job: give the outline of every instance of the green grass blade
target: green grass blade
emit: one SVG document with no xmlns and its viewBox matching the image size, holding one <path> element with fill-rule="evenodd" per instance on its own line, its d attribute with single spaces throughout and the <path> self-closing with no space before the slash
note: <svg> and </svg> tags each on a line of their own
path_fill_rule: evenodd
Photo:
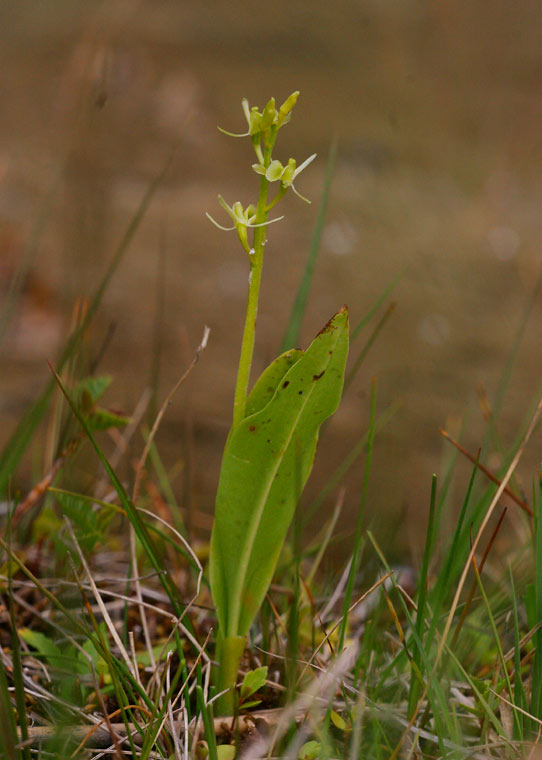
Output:
<svg viewBox="0 0 542 760">
<path fill-rule="evenodd" d="M 158 482 L 160 488 L 172 513 L 175 527 L 184 535 L 187 535 L 186 526 L 168 475 L 157 448 L 156 443 L 152 440 L 149 450 L 149 461 L 156 475 Z M 145 426 L 142 431 L 145 443 L 147 443 L 149 435 L 149 429 Z"/>
<path fill-rule="evenodd" d="M 301 654 L 299 635 L 301 597 L 300 592 L 301 562 L 302 553 L 301 540 L 301 525 L 299 507 L 302 488 L 301 477 L 301 452 L 298 451 L 296 457 L 296 502 L 293 523 L 291 533 L 291 543 L 293 558 L 292 569 L 294 574 L 293 581 L 293 592 L 289 604 L 287 627 L 288 632 L 286 654 L 286 666 L 285 670 L 287 694 L 286 703 L 290 703 L 296 698 L 297 666 Z"/>
<path fill-rule="evenodd" d="M 356 340 L 358 336 L 363 329 L 369 322 L 398 285 L 404 274 L 402 271 L 400 274 L 396 276 L 388 286 L 383 290 L 367 313 L 365 314 L 353 329 L 351 335 L 351 343 Z"/>
<path fill-rule="evenodd" d="M 426 624 L 426 608 L 429 565 L 433 550 L 435 537 L 435 516 L 436 510 L 437 476 L 433 475 L 432 481 L 429 516 L 427 527 L 425 545 L 421 568 L 418 581 L 418 593 L 415 629 L 419 641 L 423 643 Z M 409 696 L 407 718 L 411 718 L 415 710 L 420 693 L 420 682 L 412 673 Z M 422 652 L 416 647 L 412 653 L 413 664 L 419 671 L 423 673 Z"/>
<path fill-rule="evenodd" d="M 426 646 L 431 647 L 442 608 L 446 596 L 454 585 L 454 581 L 458 578 L 469 550 L 469 545 L 463 530 L 465 519 L 478 469 L 478 456 L 473 467 L 467 489 L 457 521 L 452 541 L 431 593 L 432 618 L 430 627 L 426 637 Z"/>
<path fill-rule="evenodd" d="M 495 620 L 487 594 L 483 585 L 477 565 L 473 561 L 473 567 L 476 581 L 486 610 L 496 646 L 500 664 L 507 687 L 508 696 L 512 696 L 513 692 L 509 674 L 504 655 L 500 638 Z M 520 730 L 519 713 L 513 709 L 514 730 L 514 734 Z"/>
<path fill-rule="evenodd" d="M 158 575 L 159 580 L 171 603 L 175 614 L 180 618 L 184 611 L 184 605 L 180 599 L 178 589 L 171 576 L 161 559 L 160 555 L 155 546 L 139 513 L 107 459 L 96 441 L 88 424 L 64 387 L 58 374 L 52 370 L 55 378 L 72 411 L 83 428 L 119 497 L 121 503 L 151 565 Z M 179 658 L 183 668 L 183 678 L 187 676 L 186 660 L 184 654 L 179 634 L 176 630 L 175 639 Z M 187 628 L 192 629 L 190 620 L 187 616 L 184 621 Z M 186 697 L 188 703 L 189 696 L 187 692 Z"/>
<path fill-rule="evenodd" d="M 323 227 L 328 205 L 330 189 L 335 165 L 337 150 L 337 144 L 334 139 L 330 147 L 324 182 L 324 186 L 318 211 L 317 218 L 310 245 L 309 252 L 301 280 L 292 309 L 281 347 L 280 354 L 294 347 L 298 344 L 302 321 L 306 308 L 320 246 Z"/>
<path fill-rule="evenodd" d="M 8 560 L 8 582 L 9 610 L 11 634 L 12 674 L 15 693 L 15 700 L 22 743 L 26 742 L 28 738 L 28 732 L 27 709 L 25 696 L 22 665 L 19 639 L 17 631 L 16 622 L 15 607 L 13 597 L 12 574 L 12 563 Z M 30 760 L 31 755 L 29 746 L 25 746 L 22 750 L 22 754 L 23 760 Z"/>
<path fill-rule="evenodd" d="M 3 664 L 0 664 L 0 756 L 6 760 L 20 760 L 21 756 L 20 752 L 16 748 L 18 742 L 17 731 L 6 672 Z"/>
<path fill-rule="evenodd" d="M 522 679 L 521 664 L 521 655 L 520 636 L 517 605 L 515 585 L 511 565 L 509 569 L 514 631 L 514 683 L 513 700 L 515 705 L 523 711 L 527 711 L 528 707 L 527 699 Z M 518 722 L 514 725 L 517 732 L 513 738 L 523 741 L 524 736 L 525 716 L 518 712 Z"/>
<path fill-rule="evenodd" d="M 162 226 L 160 237 L 159 249 L 157 259 L 157 272 L 155 296 L 155 309 L 152 333 L 152 343 L 149 373 L 149 385 L 151 393 L 147 415 L 148 423 L 151 428 L 158 412 L 158 390 L 160 381 L 161 365 L 163 350 L 163 340 L 166 298 L 166 250 L 165 231 Z"/>
<path fill-rule="evenodd" d="M 305 511 L 303 519 L 303 527 L 307 526 L 311 522 L 318 511 L 330 495 L 336 489 L 350 469 L 366 448 L 368 441 L 368 433 L 364 433 L 358 442 L 344 459 L 322 488 L 317 496 Z M 377 419 L 375 425 L 375 433 L 380 432 L 394 415 L 398 408 L 398 405 L 390 405 Z"/>
<path fill-rule="evenodd" d="M 391 303 L 379 321 L 376 325 L 361 351 L 356 358 L 352 366 L 345 379 L 345 390 L 349 387 L 351 383 L 381 331 L 392 314 L 396 305 L 395 303 Z"/>
<path fill-rule="evenodd" d="M 212 706 L 206 704 L 202 687 L 198 684 L 196 687 L 196 694 L 197 704 L 202 720 L 204 729 L 204 733 L 208 748 L 208 754 L 209 760 L 218 760 L 216 742 L 216 738 L 213 719 Z"/>
<path fill-rule="evenodd" d="M 356 577 L 361 559 L 362 537 L 362 531 L 369 480 L 372 461 L 372 457 L 375 435 L 376 399 L 376 384 L 373 378 L 371 390 L 370 413 L 367 447 L 363 480 L 359 507 L 354 538 L 353 551 L 343 604 L 343 612 L 339 635 L 338 651 L 342 653 L 348 622 L 348 611 L 352 603 L 352 596 Z"/>
<path fill-rule="evenodd" d="M 153 749 L 158 749 L 155 744 L 159 731 L 163 724 L 164 717 L 183 673 L 183 669 L 182 664 L 177 667 L 169 686 L 165 692 L 166 679 L 168 664 L 164 669 L 161 682 L 160 687 L 157 691 L 156 700 L 149 723 L 150 724 L 145 733 L 145 741 L 140 756 L 141 760 L 147 760 Z M 162 694 L 162 707 L 159 706 L 159 698 Z"/>
<path fill-rule="evenodd" d="M 534 532 L 535 588 L 535 608 L 537 621 L 542 620 L 542 486 L 539 481 L 538 486 L 534 488 L 534 501 L 533 505 L 534 517 Z M 536 647 L 532 678 L 532 691 L 530 707 L 531 714 L 538 719 L 542 719 L 542 628 L 535 633 L 533 643 Z"/>
<path fill-rule="evenodd" d="M 117 494 L 129 520 L 132 525 L 139 540 L 152 567 L 157 573 L 162 586 L 169 598 L 176 615 L 180 616 L 184 608 L 179 598 L 177 589 L 161 559 L 142 519 L 119 479 L 93 435 L 86 421 L 71 398 L 57 373 L 52 369 L 56 380 L 72 411 L 83 428 L 90 442 L 102 464 Z"/>
<path fill-rule="evenodd" d="M 499 452 L 501 448 L 499 444 L 496 427 L 500 413 L 510 382 L 511 376 L 516 363 L 519 351 L 532 310 L 537 301 L 539 291 L 542 280 L 542 273 L 538 278 L 530 298 L 525 305 L 525 307 L 520 319 L 509 354 L 496 393 L 489 425 L 482 443 L 482 446 L 485 450 L 489 441 L 493 442 Z"/>
<path fill-rule="evenodd" d="M 10 557 L 11 553 L 11 512 L 8 516 L 7 541 L 8 603 L 12 651 L 12 676 L 15 692 L 15 702 L 22 740 L 26 741 L 28 737 L 28 731 L 22 669 L 19 644 L 16 627 L 13 599 L 13 586 L 12 582 L 13 568 Z M 28 747 L 20 752 L 16 749 L 18 740 L 15 716 L 9 691 L 9 686 L 4 665 L 0 662 L 0 741 L 1 757 L 6 757 L 6 760 L 15 760 L 21 757 L 27 760 L 30 756 Z"/>
<path fill-rule="evenodd" d="M 439 679 L 433 679 L 429 685 L 427 696 L 428 701 L 433 713 L 437 734 L 443 750 L 442 740 L 445 736 L 458 744 L 460 739 L 458 726 L 449 710 L 449 705 L 444 692 L 443 685 Z M 431 666 L 430 653 L 417 633 L 415 624 L 410 610 L 401 593 L 397 592 L 397 596 L 404 616 L 408 623 L 411 630 L 411 637 L 420 654 L 424 672 L 429 674 L 432 670 Z M 372 533 L 367 530 L 367 535 L 386 570 L 391 570 L 385 556 Z M 394 574 L 390 577 L 395 590 L 397 585 Z M 417 673 L 421 676 L 421 672 L 417 669 Z"/>
</svg>

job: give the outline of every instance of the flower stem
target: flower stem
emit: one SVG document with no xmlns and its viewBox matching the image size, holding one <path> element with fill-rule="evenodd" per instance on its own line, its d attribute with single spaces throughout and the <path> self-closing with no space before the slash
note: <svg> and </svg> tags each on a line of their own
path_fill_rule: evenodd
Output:
<svg viewBox="0 0 542 760">
<path fill-rule="evenodd" d="M 267 202 L 269 183 L 265 176 L 261 176 L 255 223 L 264 225 L 254 228 L 253 252 L 249 254 L 250 260 L 249 288 L 244 329 L 241 348 L 234 399 L 232 431 L 241 423 L 245 416 L 245 411 L 255 340 L 255 334 L 263 263 L 264 249 L 266 240 Z M 266 148 L 264 159 L 264 165 L 268 165 L 270 160 L 272 145 Z"/>
</svg>

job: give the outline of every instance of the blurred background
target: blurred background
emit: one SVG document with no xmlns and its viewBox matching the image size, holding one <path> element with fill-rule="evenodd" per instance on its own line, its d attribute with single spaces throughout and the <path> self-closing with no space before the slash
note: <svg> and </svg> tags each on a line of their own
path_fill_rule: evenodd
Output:
<svg viewBox="0 0 542 760">
<path fill-rule="evenodd" d="M 148 386 L 157 381 L 159 403 L 188 365 L 207 325 L 211 328 L 210 342 L 190 378 L 171 403 L 156 440 L 180 502 L 211 513 L 223 446 L 229 428 L 247 285 L 247 263 L 234 234 L 220 232 L 205 219 L 205 210 L 227 224 L 215 196 L 245 203 L 255 200 L 257 184 L 249 141 L 229 139 L 216 129 L 244 132 L 241 98 L 262 107 L 271 95 L 281 102 L 295 89 L 302 91 L 291 124 L 281 133 L 275 156 L 300 162 L 315 151 L 319 156 L 295 183 L 312 205 L 289 195 L 279 209 L 287 218 L 270 228 L 254 369 L 257 373 L 277 354 L 306 257 L 319 203 L 330 143 L 337 138 L 338 156 L 312 295 L 302 328 L 305 345 L 340 306 L 347 302 L 355 325 L 396 278 L 401 278 L 387 302 L 396 304 L 323 439 L 309 501 L 367 429 L 371 378 L 376 377 L 379 414 L 391 406 L 395 412 L 377 439 L 366 521 L 382 538 L 400 530 L 399 545 L 407 549 L 424 529 L 432 474 L 452 452 L 438 431 L 445 426 L 476 453 L 490 406 L 502 401 L 499 432 L 506 445 L 516 437 L 541 386 L 541 294 L 536 290 L 540 267 L 542 15 L 538 1 L 442 0 L 438 3 L 380 0 L 238 2 L 154 0 L 17 2 L 0 6 L 0 293 L 5 308 L 12 278 L 22 273 L 20 295 L 3 327 L 0 387 L 0 444 L 5 445 L 16 423 L 50 377 L 46 360 L 54 361 L 70 329 L 76 299 L 92 295 L 150 182 L 162 171 L 175 145 L 175 155 L 108 290 L 87 339 L 88 356 L 100 356 L 98 371 L 115 375 L 106 401 L 131 414 Z M 347 476 L 343 530 L 357 511 L 363 465 L 359 460 Z M 47 468 L 39 451 L 21 467 L 19 487 L 25 492 Z M 519 472 L 527 492 L 538 455 L 539 435 Z M 386 309 L 384 305 L 351 351 L 357 355 Z M 499 447 L 491 445 L 482 453 L 486 465 L 499 468 Z M 511 356 L 514 360 L 505 397 L 498 394 Z M 328 516 L 338 494 L 334 490 L 322 508 Z M 141 438 L 134 438 L 133 455 L 141 450 Z"/>
</svg>

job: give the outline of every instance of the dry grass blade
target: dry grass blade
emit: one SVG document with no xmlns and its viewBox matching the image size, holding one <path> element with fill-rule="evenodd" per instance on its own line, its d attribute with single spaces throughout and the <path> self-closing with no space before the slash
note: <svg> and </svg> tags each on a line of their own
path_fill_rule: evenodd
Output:
<svg viewBox="0 0 542 760">
<path fill-rule="evenodd" d="M 508 700 L 501 694 L 497 692 L 490 687 L 488 687 L 490 692 L 501 701 L 509 707 L 525 716 L 542 727 L 542 720 L 538 718 L 528 711 L 523 709 L 517 705 L 512 702 Z"/>
<path fill-rule="evenodd" d="M 439 431 L 443 437 L 451 443 L 471 462 L 477 466 L 479 470 L 485 474 L 491 481 L 497 485 L 501 485 L 499 479 L 476 458 L 446 431 L 440 427 Z M 509 488 L 505 487 L 503 491 L 511 499 L 533 519 L 533 512 L 531 508 L 526 502 L 522 500 Z"/>
<path fill-rule="evenodd" d="M 133 704 L 118 709 L 104 717 L 99 723 L 89 729 L 80 743 L 70 757 L 74 759 L 95 733 L 105 725 L 110 735 L 112 736 L 117 733 L 115 726 L 118 725 L 124 728 L 124 724 L 111 724 L 111 719 L 120 714 L 125 710 L 134 709 L 141 711 L 150 717 L 150 711 L 141 705 Z"/>
<path fill-rule="evenodd" d="M 307 585 L 311 586 L 328 546 L 332 536 L 338 519 L 343 507 L 346 490 L 343 486 L 339 492 L 332 516 L 325 531 L 325 534 L 316 556 L 313 562 L 311 569 L 306 581 Z"/>
<path fill-rule="evenodd" d="M 200 561 L 194 551 L 190 546 L 187 540 L 170 524 L 166 520 L 144 508 L 138 508 L 138 511 L 156 520 L 173 532 L 176 537 L 183 545 L 193 560 L 198 569 L 198 578 L 196 584 L 196 592 L 183 613 L 183 617 L 198 596 L 200 591 L 201 582 L 203 574 L 203 568 Z"/>
<path fill-rule="evenodd" d="M 136 473 L 132 496 L 132 501 L 135 505 L 139 492 L 141 480 L 149 451 L 162 419 L 174 394 L 187 378 L 196 364 L 201 353 L 206 347 L 210 330 L 206 325 L 201 342 L 190 365 L 180 378 L 167 396 L 160 409 L 148 438 L 142 454 L 136 466 Z M 138 569 L 135 535 L 134 527 L 130 525 L 130 552 L 134 586 L 145 643 L 152 667 L 156 669 L 156 661 L 154 655 L 150 633 L 145 611 L 140 583 L 138 579 L 139 574 Z"/>
<path fill-rule="evenodd" d="M 38 484 L 30 491 L 25 499 L 17 505 L 12 518 L 12 527 L 15 527 L 20 520 L 39 500 L 48 489 L 67 458 L 76 451 L 82 439 L 81 436 L 71 441 L 67 445 L 55 460 L 49 470 Z"/>
<path fill-rule="evenodd" d="M 474 597 L 477 587 L 476 578 L 472 585 L 460 619 L 453 635 L 450 646 L 452 649 L 457 639 L 465 621 Z M 503 511 L 487 545 L 479 565 L 478 572 L 481 574 L 492 546 L 493 545 L 504 519 L 507 509 L 503 510 Z M 475 562 L 475 558 L 473 556 L 473 562 Z"/>
<path fill-rule="evenodd" d="M 87 562 L 80 547 L 74 532 L 70 521 L 66 518 L 64 519 L 80 560 L 89 581 L 91 588 L 109 632 L 127 666 L 129 671 L 135 678 L 134 665 L 111 619 L 105 603 L 104 603 L 99 590 L 95 582 Z"/>
<path fill-rule="evenodd" d="M 192 362 L 171 390 L 164 401 L 158 413 L 155 421 L 147 439 L 146 444 L 140 459 L 136 467 L 136 476 L 133 491 L 132 500 L 135 504 L 139 491 L 140 483 L 145 463 L 158 428 L 172 398 L 178 389 L 185 381 L 188 377 L 197 363 L 202 352 L 206 348 L 210 332 L 210 328 L 205 326 L 202 339 L 196 351 Z"/>
</svg>

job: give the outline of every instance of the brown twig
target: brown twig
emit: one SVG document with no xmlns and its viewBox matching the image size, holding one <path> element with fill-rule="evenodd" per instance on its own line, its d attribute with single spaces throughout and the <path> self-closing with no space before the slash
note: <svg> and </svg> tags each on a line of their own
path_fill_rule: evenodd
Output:
<svg viewBox="0 0 542 760">
<path fill-rule="evenodd" d="M 460 619 L 457 625 L 450 643 L 450 649 L 453 649 L 466 618 L 473 600 L 477 585 L 476 579 L 474 579 Z M 502 513 L 487 545 L 479 565 L 476 565 L 479 574 L 481 574 L 490 551 L 500 529 L 507 511 L 506 507 Z M 473 563 L 476 564 L 476 559 L 473 554 Z"/>
<path fill-rule="evenodd" d="M 457 441 L 445 430 L 440 427 L 439 432 L 461 452 L 468 460 L 474 464 L 494 483 L 498 486 L 501 486 L 501 481 L 476 458 Z M 531 508 L 526 502 L 522 500 L 509 488 L 505 487 L 503 491 L 512 500 L 532 518 L 533 518 L 533 512 Z"/>
<path fill-rule="evenodd" d="M 49 470 L 39 483 L 30 491 L 24 500 L 18 504 L 13 515 L 12 522 L 13 526 L 17 524 L 20 520 L 39 500 L 48 489 L 58 472 L 61 468 L 68 456 L 74 453 L 83 438 L 80 436 L 69 442 L 56 459 Z"/>
<path fill-rule="evenodd" d="M 104 748 L 113 743 L 113 733 L 121 739 L 126 736 L 126 725 L 122 722 L 110 724 L 110 728 L 106 727 L 102 721 L 94 726 L 90 725 L 68 726 L 61 728 L 57 726 L 28 726 L 28 745 L 34 746 L 62 733 L 66 734 L 76 741 L 85 741 L 87 747 Z M 235 730 L 242 735 L 253 731 L 258 724 L 263 722 L 268 730 L 278 725 L 283 708 L 274 708 L 250 713 L 236 717 Z M 231 730 L 231 723 L 229 717 L 216 717 L 214 721 L 214 728 L 217 736 L 228 735 Z M 183 728 L 183 719 L 175 720 L 175 729 Z M 137 732 L 133 740 L 137 745 L 143 738 Z M 305 713 L 301 711 L 295 716 L 297 721 L 301 721 Z M 127 724 L 130 730 L 137 731 L 135 724 Z M 142 709 L 139 705 L 138 709 Z"/>
</svg>

